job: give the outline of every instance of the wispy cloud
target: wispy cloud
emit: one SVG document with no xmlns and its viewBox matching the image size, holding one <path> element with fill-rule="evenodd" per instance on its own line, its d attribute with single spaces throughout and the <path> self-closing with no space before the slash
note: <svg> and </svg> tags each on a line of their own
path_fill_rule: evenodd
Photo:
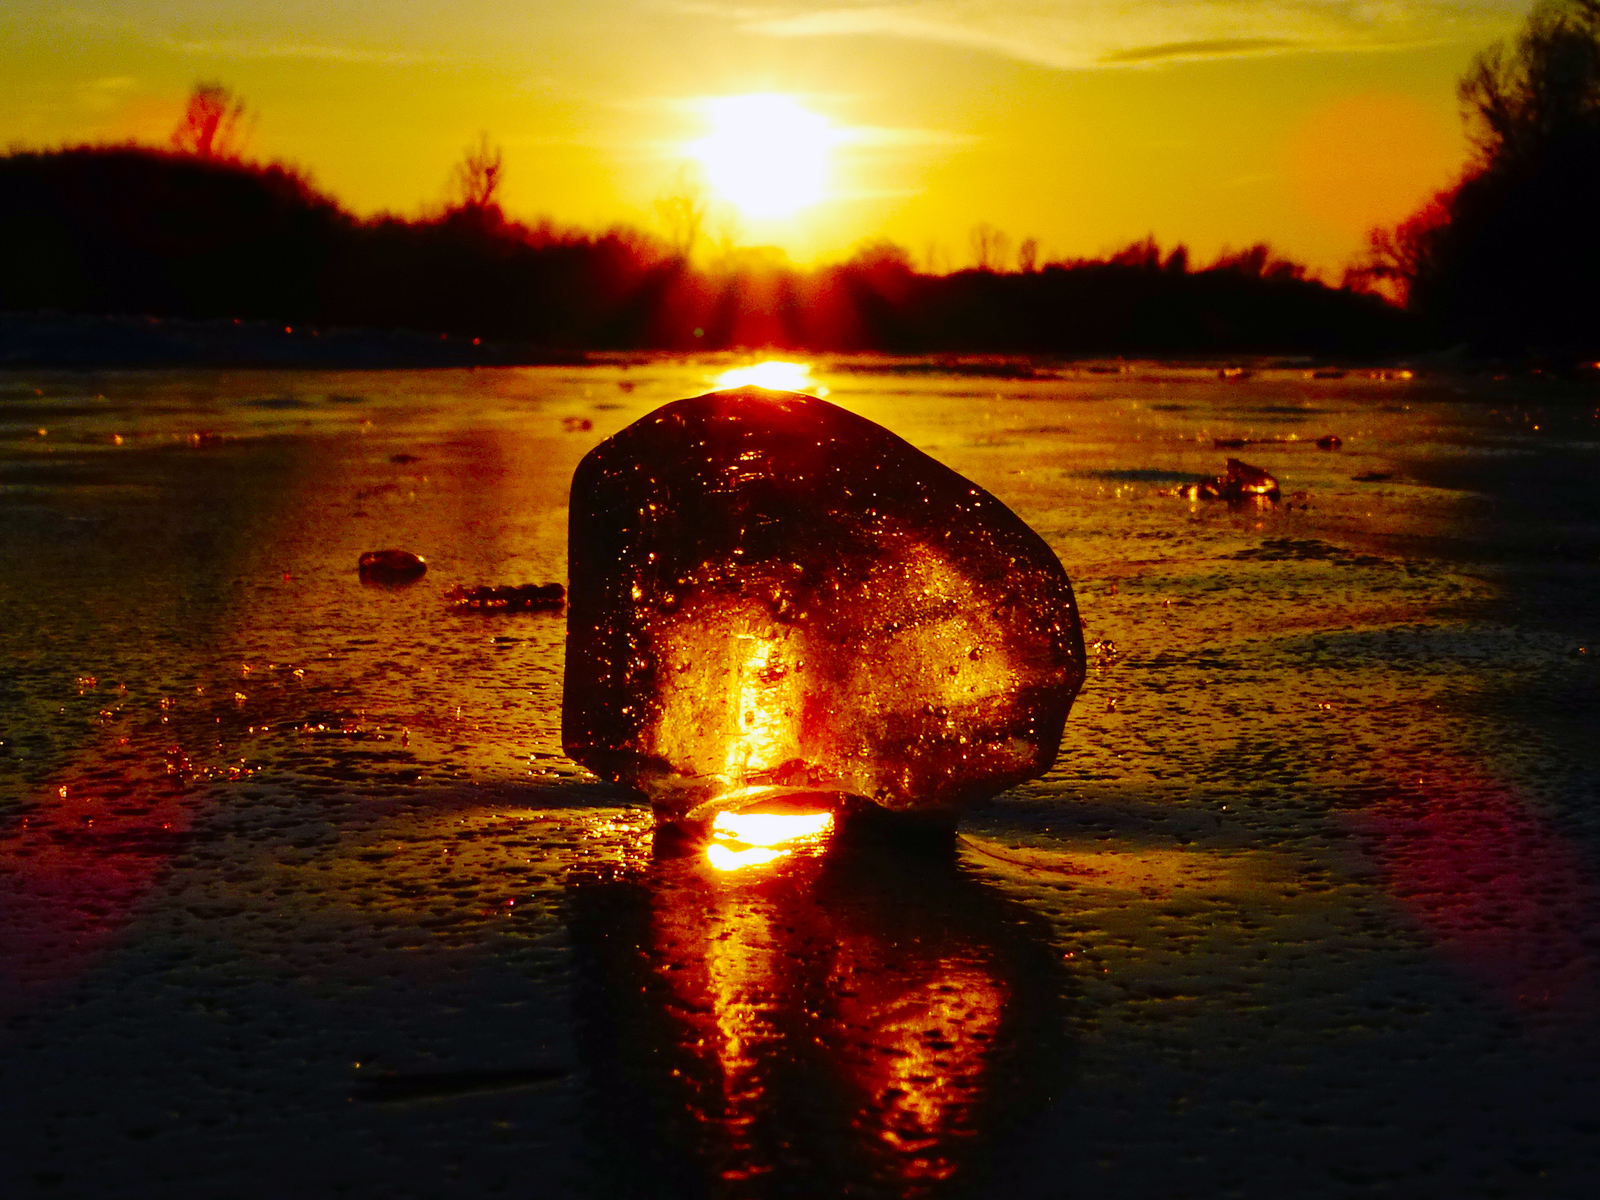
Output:
<svg viewBox="0 0 1600 1200">
<path fill-rule="evenodd" d="M 840 144 L 872 148 L 907 147 L 911 148 L 960 146 L 974 143 L 977 139 L 969 135 L 939 130 L 872 126 L 848 126 L 841 131 Z"/>
<path fill-rule="evenodd" d="M 879 36 L 963 46 L 1060 69 L 1145 66 L 1182 60 L 1260 55 L 1307 50 L 1375 50 L 1493 36 L 1508 29 L 1527 7 L 1525 0 L 888 0 L 763 0 L 723 3 L 712 0 L 667 0 L 677 9 L 719 16 L 748 31 L 778 37 Z"/>
<path fill-rule="evenodd" d="M 112 111 L 122 106 L 126 101 L 130 92 L 137 88 L 139 82 L 134 76 L 121 75 L 101 78 L 80 84 L 77 89 L 76 96 L 79 107 L 92 113 L 103 113 Z"/>
<path fill-rule="evenodd" d="M 425 52 L 261 38 L 186 38 L 177 36 L 156 25 L 129 17 L 89 10 L 67 8 L 57 11 L 56 19 L 69 26 L 121 36 L 167 52 L 200 57 L 243 59 L 293 59 L 355 64 L 404 65 L 444 61 L 444 56 Z"/>
<path fill-rule="evenodd" d="M 1303 48 L 1305 43 L 1283 39 L 1263 38 L 1231 38 L 1222 39 L 1174 42 L 1108 52 L 1100 60 L 1107 65 L 1150 63 L 1156 61 L 1191 60 L 1200 58 L 1231 57 L 1280 52 Z"/>
<path fill-rule="evenodd" d="M 842 108 L 848 108 L 853 98 L 846 93 L 788 93 L 790 99 L 824 116 L 829 122 L 836 144 L 846 150 L 911 150 L 969 145 L 978 140 L 971 135 L 938 129 L 854 124 L 834 121 L 834 115 Z M 675 118 L 697 118 L 686 128 L 700 129 L 708 101 L 717 97 L 688 96 L 610 100 L 611 106 L 623 111 L 634 110 L 657 114 L 666 113 Z M 675 158 L 681 157 L 684 137 L 640 142 L 635 145 Z"/>
<path fill-rule="evenodd" d="M 180 54 L 210 57 L 242 59 L 295 59 L 357 64 L 406 65 L 443 61 L 441 56 L 417 52 L 374 49 L 306 43 L 222 39 L 218 40 L 184 40 L 162 37 L 155 40 L 164 48 Z"/>
</svg>

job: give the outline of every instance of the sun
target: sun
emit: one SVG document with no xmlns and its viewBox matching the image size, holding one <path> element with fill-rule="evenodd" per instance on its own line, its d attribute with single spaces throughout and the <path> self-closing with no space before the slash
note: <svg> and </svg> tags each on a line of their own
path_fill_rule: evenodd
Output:
<svg viewBox="0 0 1600 1200">
<path fill-rule="evenodd" d="M 688 145 L 689 154 L 701 163 L 712 190 L 747 217 L 757 219 L 789 216 L 822 200 L 827 193 L 830 154 L 840 135 L 826 119 L 806 109 L 790 97 L 778 94 L 751 94 L 707 99 L 701 103 L 711 127 L 709 135 Z"/>
</svg>

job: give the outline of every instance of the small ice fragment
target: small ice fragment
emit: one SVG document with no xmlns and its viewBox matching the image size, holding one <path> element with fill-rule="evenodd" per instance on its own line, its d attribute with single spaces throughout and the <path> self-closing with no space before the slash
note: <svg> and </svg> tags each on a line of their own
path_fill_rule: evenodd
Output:
<svg viewBox="0 0 1600 1200">
<path fill-rule="evenodd" d="M 666 819 L 703 815 L 792 788 L 866 798 L 886 808 L 948 818 L 966 804 L 1049 770 L 1085 666 L 1079 618 L 1066 574 L 1045 542 L 995 498 L 883 428 L 813 396 L 748 387 L 668 404 L 603 442 L 585 457 L 573 478 L 569 533 L 570 585 L 563 734 L 567 754 L 602 777 L 640 789 Z"/>
<path fill-rule="evenodd" d="M 1226 474 L 1178 489 L 1180 493 L 1190 499 L 1222 499 L 1231 503 L 1254 501 L 1276 502 L 1280 494 L 1278 481 L 1263 469 L 1230 457 L 1226 462 Z"/>
<path fill-rule="evenodd" d="M 557 610 L 564 606 L 565 589 L 559 583 L 535 584 L 464 587 L 460 585 L 453 586 L 445 595 L 446 600 L 456 607 L 497 611 Z"/>
</svg>

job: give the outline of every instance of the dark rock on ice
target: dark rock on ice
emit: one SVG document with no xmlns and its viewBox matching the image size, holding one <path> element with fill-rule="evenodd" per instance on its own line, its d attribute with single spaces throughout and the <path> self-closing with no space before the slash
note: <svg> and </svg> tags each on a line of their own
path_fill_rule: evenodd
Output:
<svg viewBox="0 0 1600 1200">
<path fill-rule="evenodd" d="M 497 611 L 559 610 L 565 604 L 565 589 L 561 584 L 540 584 L 485 586 L 465 588 L 457 584 L 446 593 L 446 600 L 456 607 Z"/>
<path fill-rule="evenodd" d="M 1233 503 L 1250 501 L 1276 502 L 1280 495 L 1279 482 L 1263 469 L 1230 457 L 1226 462 L 1225 474 L 1179 489 L 1180 493 L 1190 499 L 1220 499 Z"/>
<path fill-rule="evenodd" d="M 364 553 L 359 557 L 358 570 L 363 580 L 379 583 L 390 584 L 412 582 L 422 577 L 427 570 L 425 560 L 413 553 L 399 549 L 384 549 Z"/>
<path fill-rule="evenodd" d="M 394 464 L 407 465 L 420 461 L 420 457 L 413 454 L 402 452 L 390 456 L 389 461 Z"/>
<path fill-rule="evenodd" d="M 1061 565 L 1043 540 L 995 498 L 881 427 L 818 398 L 746 387 L 678 401 L 643 418 L 590 451 L 574 474 L 570 510 L 570 587 L 563 731 L 566 753 L 606 779 L 636 787 L 668 818 L 693 816 L 798 789 L 873 800 L 885 808 L 949 819 L 963 805 L 1045 772 L 1055 758 L 1065 718 L 1084 676 L 1084 647 L 1071 587 Z"/>
<path fill-rule="evenodd" d="M 1337 450 L 1341 448 L 1343 444 L 1342 439 L 1336 435 L 1329 434 L 1318 438 L 1315 444 L 1319 449 L 1328 450 Z"/>
</svg>

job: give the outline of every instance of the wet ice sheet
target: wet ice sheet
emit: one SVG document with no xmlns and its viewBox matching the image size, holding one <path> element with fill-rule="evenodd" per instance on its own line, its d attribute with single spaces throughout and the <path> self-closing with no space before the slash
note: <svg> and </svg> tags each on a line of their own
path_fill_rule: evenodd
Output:
<svg viewBox="0 0 1600 1200">
<path fill-rule="evenodd" d="M 771 1012 L 775 1044 L 831 1027 L 802 982 L 837 966 L 775 954 L 766 894 L 731 906 L 721 975 L 674 989 L 672 964 L 709 935 L 680 900 L 716 883 L 650 853 L 644 810 L 587 782 L 559 753 L 560 617 L 458 611 L 443 598 L 450 586 L 562 579 L 569 473 L 588 447 L 660 403 L 705 389 L 716 367 L 675 362 L 569 370 L 383 375 L 206 375 L 9 378 L 0 408 L 0 639 L 7 668 L 0 700 L 8 1158 L 49 1195 L 194 1194 L 315 1179 L 367 1194 L 544 1179 L 573 1194 L 612 1194 L 614 1073 L 661 1040 L 696 1080 L 725 1060 L 695 1054 L 673 995 L 740 1019 Z M 996 494 L 1048 539 L 1079 589 L 1092 663 L 1055 772 L 968 817 L 957 877 L 923 883 L 929 912 L 979 888 L 978 916 L 951 935 L 950 1007 L 923 1000 L 915 956 L 893 968 L 905 1020 L 857 1021 L 870 1045 L 940 1044 L 954 1091 L 922 1095 L 932 1142 L 861 1170 L 884 1195 L 985 1168 L 972 1145 L 997 1127 L 938 1106 L 972 1080 L 1017 1083 L 1011 1059 L 969 1054 L 990 1020 L 1042 1038 L 1039 1070 L 1071 1081 L 1006 1158 L 1018 1194 L 1393 1194 L 1573 1195 L 1592 1170 L 1595 824 L 1596 405 L 1487 383 L 1466 396 L 1418 382 L 1266 371 L 1242 382 L 1154 367 L 1030 381 L 817 367 L 835 401 L 887 426 Z M 853 1123 L 890 1083 L 847 1071 L 816 1094 L 760 1072 L 747 1115 L 811 1130 L 801 1148 L 885 1127 Z M 1269 469 L 1285 490 L 1275 510 L 1232 510 L 1168 495 L 1232 456 Z M 360 552 L 394 544 L 427 556 L 429 575 L 408 590 L 363 589 L 354 570 Z M 902 936 L 863 884 L 839 884 L 858 963 Z M 604 1038 L 584 997 L 620 995 L 635 986 L 630 1038 Z M 705 1160 L 760 1167 L 771 1140 L 742 1152 L 713 1126 Z M 650 1075 L 646 1104 L 678 1105 L 686 1084 Z M 833 1115 L 788 1112 L 806 1093 Z"/>
</svg>

